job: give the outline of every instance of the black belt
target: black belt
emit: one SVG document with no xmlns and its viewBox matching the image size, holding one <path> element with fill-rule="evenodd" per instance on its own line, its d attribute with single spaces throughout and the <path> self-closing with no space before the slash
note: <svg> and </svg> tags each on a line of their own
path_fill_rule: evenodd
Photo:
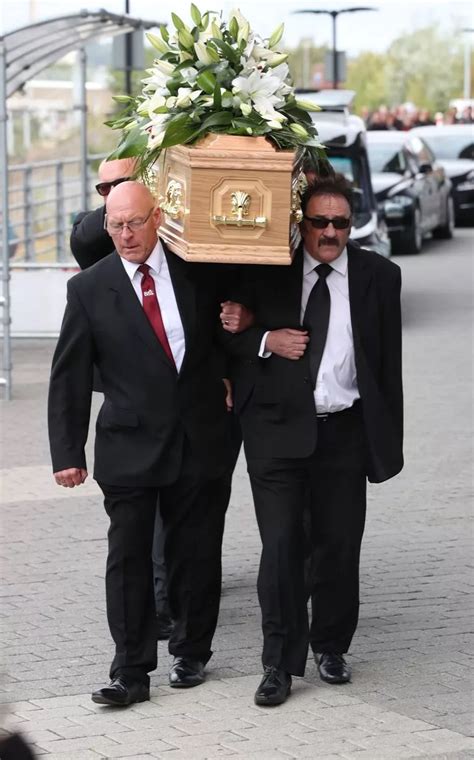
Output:
<svg viewBox="0 0 474 760">
<path fill-rule="evenodd" d="M 356 399 L 353 405 L 351 406 L 336 412 L 321 413 L 317 413 L 317 417 L 318 421 L 326 422 L 330 418 L 334 418 L 342 415 L 346 415 L 349 413 L 358 412 L 360 405 L 360 399 Z"/>
</svg>

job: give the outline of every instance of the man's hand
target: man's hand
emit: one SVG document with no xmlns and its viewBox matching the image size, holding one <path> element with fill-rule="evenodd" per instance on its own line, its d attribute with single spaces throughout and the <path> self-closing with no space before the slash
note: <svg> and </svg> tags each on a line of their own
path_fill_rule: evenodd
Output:
<svg viewBox="0 0 474 760">
<path fill-rule="evenodd" d="M 221 322 L 224 330 L 235 334 L 244 331 L 253 325 L 254 321 L 254 316 L 253 312 L 243 305 L 232 301 L 226 301 L 220 304 L 222 309 L 220 316 Z"/>
<path fill-rule="evenodd" d="M 306 349 L 309 339 L 308 332 L 304 330 L 297 330 L 289 328 L 284 328 L 269 332 L 266 338 L 265 345 L 265 351 L 269 351 L 284 358 L 292 360 L 297 360 L 302 357 Z"/>
<path fill-rule="evenodd" d="M 222 378 L 226 389 L 226 398 L 225 400 L 227 411 L 231 412 L 233 408 L 233 397 L 231 381 L 227 378 Z"/>
<path fill-rule="evenodd" d="M 68 488 L 72 488 L 80 485 L 85 482 L 88 475 L 87 470 L 78 468 L 70 468 L 65 470 L 59 471 L 53 474 L 57 484 Z"/>
</svg>

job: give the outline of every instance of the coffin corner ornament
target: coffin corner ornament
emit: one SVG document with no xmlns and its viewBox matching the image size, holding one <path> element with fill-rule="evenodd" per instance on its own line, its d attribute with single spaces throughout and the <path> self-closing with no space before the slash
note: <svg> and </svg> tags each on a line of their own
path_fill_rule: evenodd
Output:
<svg viewBox="0 0 474 760">
<path fill-rule="evenodd" d="M 108 125 L 123 132 L 119 145 L 108 158 L 137 157 L 138 170 L 145 180 L 157 175 L 159 206 L 162 212 L 160 235 L 174 252 L 186 260 L 232 263 L 290 264 L 299 239 L 299 224 L 302 218 L 300 198 L 305 179 L 304 166 L 318 167 L 326 158 L 309 111 L 319 109 L 312 104 L 297 98 L 290 78 L 286 54 L 277 50 L 284 31 L 282 23 L 267 39 L 257 35 L 239 11 L 232 11 L 227 22 L 215 11 L 202 12 L 192 3 L 190 25 L 173 13 L 171 29 L 161 25 L 160 35 L 147 35 L 157 54 L 138 96 L 128 99 L 124 111 Z"/>
</svg>

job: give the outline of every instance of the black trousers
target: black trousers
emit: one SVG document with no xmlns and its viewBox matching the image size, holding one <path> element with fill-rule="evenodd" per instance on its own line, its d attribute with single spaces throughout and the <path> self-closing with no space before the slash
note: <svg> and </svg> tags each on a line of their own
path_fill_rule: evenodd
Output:
<svg viewBox="0 0 474 760">
<path fill-rule="evenodd" d="M 169 642 L 169 652 L 175 656 L 184 656 L 206 663 L 212 655 L 211 645 L 217 622 L 221 588 L 221 550 L 225 516 L 222 501 L 208 498 L 217 488 L 213 481 L 203 479 L 193 468 L 190 458 L 186 457 L 179 479 L 171 485 L 158 488 L 120 487 L 99 483 L 104 495 L 104 505 L 110 520 L 106 574 L 106 596 L 108 623 L 115 646 L 115 655 L 110 668 L 111 679 L 119 675 L 148 682 L 148 673 L 157 666 L 157 637 L 152 565 L 152 548 L 156 507 L 159 501 L 165 536 L 165 559 L 168 576 L 168 597 L 171 615 L 175 623 Z"/>
<path fill-rule="evenodd" d="M 318 441 L 314 453 L 306 459 L 248 459 L 248 467 L 262 545 L 262 552 L 258 578 L 258 595 L 262 613 L 263 645 L 262 661 L 264 665 L 276 665 L 297 676 L 304 675 L 309 643 L 314 652 L 328 651 L 342 653 L 347 651 L 357 626 L 359 607 L 359 559 L 366 514 L 366 449 L 360 402 L 352 408 L 315 421 L 318 427 Z M 305 509 L 309 512 L 309 525 L 312 560 L 310 592 L 312 601 L 312 623 L 309 629 L 307 609 L 308 588 L 305 578 Z"/>
</svg>

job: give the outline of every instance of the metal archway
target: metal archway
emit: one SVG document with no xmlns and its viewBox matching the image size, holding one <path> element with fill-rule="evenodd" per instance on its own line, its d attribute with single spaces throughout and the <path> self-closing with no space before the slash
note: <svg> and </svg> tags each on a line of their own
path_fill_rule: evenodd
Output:
<svg viewBox="0 0 474 760">
<path fill-rule="evenodd" d="M 86 62 L 85 43 L 103 36 L 115 36 L 156 27 L 161 22 L 138 19 L 125 15 L 115 15 L 103 9 L 95 12 L 84 10 L 78 13 L 54 18 L 29 25 L 0 36 L 0 208 L 2 235 L 2 293 L 0 303 L 2 309 L 3 339 L 3 375 L 0 379 L 0 385 L 5 387 L 5 398 L 10 401 L 12 386 L 11 341 L 10 324 L 11 320 L 8 230 L 9 217 L 8 184 L 7 99 L 33 77 L 69 52 L 80 50 L 81 80 L 81 101 L 79 108 L 81 115 L 81 184 L 84 209 L 87 205 L 87 113 L 86 90 Z"/>
</svg>

